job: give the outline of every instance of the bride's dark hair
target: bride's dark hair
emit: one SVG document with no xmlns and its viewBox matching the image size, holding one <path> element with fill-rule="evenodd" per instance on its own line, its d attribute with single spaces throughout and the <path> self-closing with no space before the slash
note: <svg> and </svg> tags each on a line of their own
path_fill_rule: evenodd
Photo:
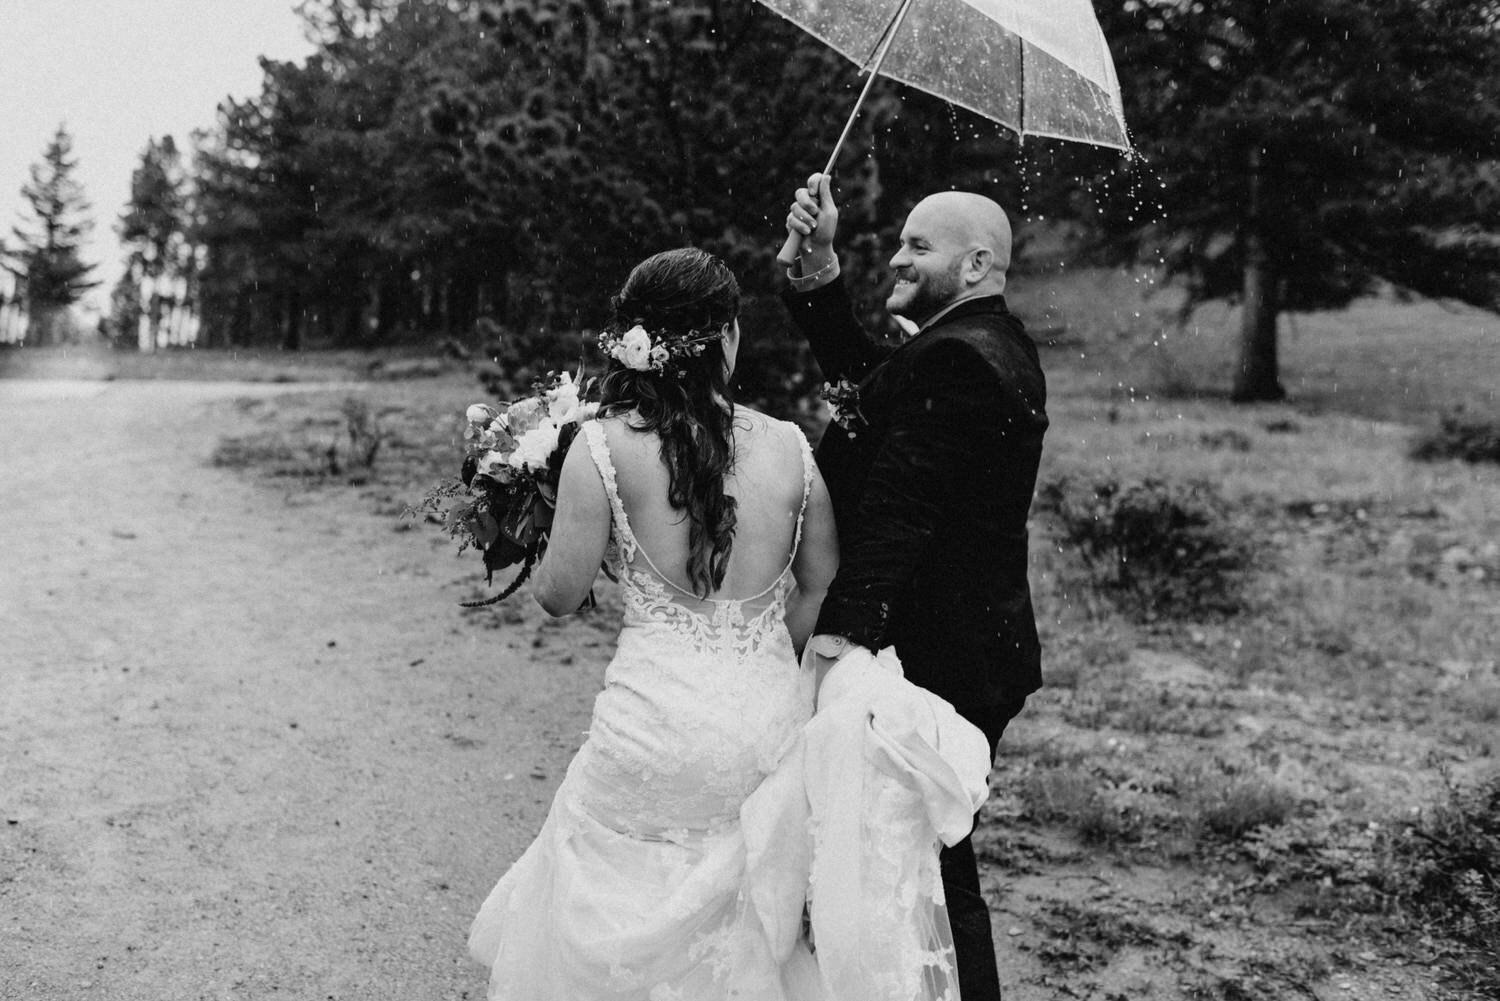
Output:
<svg viewBox="0 0 1500 1001">
<path fill-rule="evenodd" d="M 673 354 L 659 371 L 630 369 L 613 358 L 601 382 L 601 406 L 603 414 L 635 413 L 631 426 L 658 434 L 669 475 L 668 503 L 685 512 L 689 522 L 689 553 L 686 569 L 690 589 L 703 597 L 722 586 L 736 526 L 736 500 L 724 493 L 724 480 L 733 463 L 732 423 L 733 403 L 722 338 L 711 335 L 698 354 Z M 616 334 L 638 324 L 648 332 L 654 345 L 667 340 L 715 334 L 736 319 L 741 294 L 734 275 L 719 258 L 692 247 L 658 253 L 636 265 L 612 301 Z"/>
</svg>

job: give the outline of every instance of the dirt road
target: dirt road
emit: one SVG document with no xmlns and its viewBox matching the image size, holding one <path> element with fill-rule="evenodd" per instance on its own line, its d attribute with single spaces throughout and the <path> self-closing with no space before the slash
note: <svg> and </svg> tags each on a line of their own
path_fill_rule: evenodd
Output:
<svg viewBox="0 0 1500 1001">
<path fill-rule="evenodd" d="M 236 398 L 288 392 L 286 385 L 0 381 L 0 997 L 36 999 L 316 998 L 373 1000 L 482 997 L 483 974 L 463 953 L 466 926 L 485 891 L 529 839 L 584 724 L 607 650 L 597 642 L 566 671 L 495 631 L 461 628 L 453 600 L 473 574 L 435 534 L 393 531 L 395 519 L 315 494 L 278 494 L 208 464 L 215 441 L 234 430 Z M 523 627 L 546 644 L 546 627 L 528 617 Z"/>
</svg>

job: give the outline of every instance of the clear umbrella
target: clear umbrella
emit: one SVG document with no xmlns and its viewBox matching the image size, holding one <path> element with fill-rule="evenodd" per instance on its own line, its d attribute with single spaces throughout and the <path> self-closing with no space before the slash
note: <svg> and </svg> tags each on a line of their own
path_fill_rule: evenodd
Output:
<svg viewBox="0 0 1500 1001">
<path fill-rule="evenodd" d="M 1019 134 L 1066 139 L 1125 150 L 1130 148 L 1115 68 L 1089 0 L 900 0 L 895 4 L 873 0 L 760 0 L 769 7 L 859 65 L 870 75 L 824 172 L 830 171 L 875 76 L 883 75 L 935 95 L 997 122 Z M 790 240 L 779 257 L 788 264 L 800 241 Z"/>
</svg>

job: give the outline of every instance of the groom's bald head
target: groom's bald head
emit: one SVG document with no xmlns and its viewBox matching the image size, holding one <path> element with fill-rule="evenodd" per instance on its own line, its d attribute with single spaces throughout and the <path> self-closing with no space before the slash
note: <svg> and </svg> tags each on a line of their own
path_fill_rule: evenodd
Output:
<svg viewBox="0 0 1500 1001">
<path fill-rule="evenodd" d="M 935 225 L 957 242 L 971 248 L 985 248 L 992 252 L 992 267 L 1003 275 L 1009 268 L 1013 241 L 1012 228 L 1007 215 L 998 203 L 985 196 L 973 192 L 948 191 L 936 193 L 925 198 L 912 210 L 909 220 L 917 217 L 919 213 L 929 215 Z"/>
<path fill-rule="evenodd" d="M 901 246 L 890 262 L 897 281 L 886 304 L 890 311 L 920 324 L 953 301 L 974 296 L 1003 293 L 1012 250 L 1012 230 L 1004 210 L 991 199 L 975 193 L 949 191 L 927 196 L 912 209 L 902 229 Z"/>
</svg>

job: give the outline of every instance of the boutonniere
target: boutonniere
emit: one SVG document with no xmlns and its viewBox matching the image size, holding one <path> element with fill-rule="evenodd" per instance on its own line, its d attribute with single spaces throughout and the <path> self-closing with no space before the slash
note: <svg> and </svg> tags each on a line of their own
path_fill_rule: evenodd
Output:
<svg viewBox="0 0 1500 1001">
<path fill-rule="evenodd" d="M 860 408 L 860 395 L 858 386 L 845 377 L 834 383 L 825 382 L 818 396 L 829 405 L 832 421 L 840 426 L 852 437 L 868 423 Z"/>
</svg>

